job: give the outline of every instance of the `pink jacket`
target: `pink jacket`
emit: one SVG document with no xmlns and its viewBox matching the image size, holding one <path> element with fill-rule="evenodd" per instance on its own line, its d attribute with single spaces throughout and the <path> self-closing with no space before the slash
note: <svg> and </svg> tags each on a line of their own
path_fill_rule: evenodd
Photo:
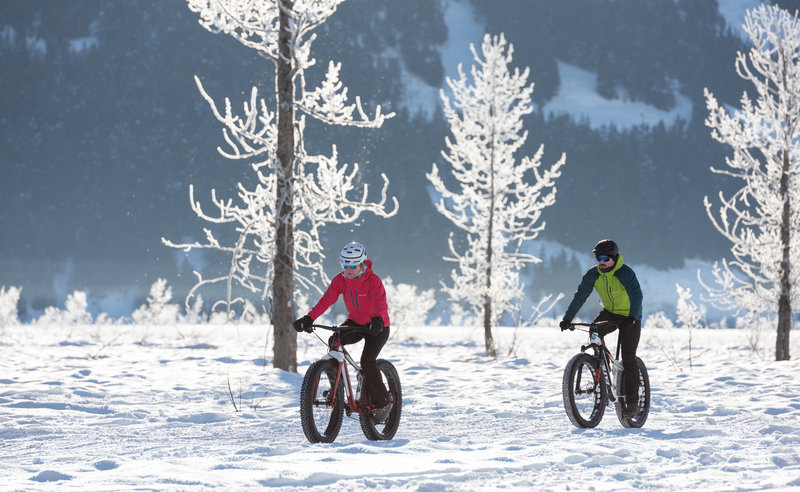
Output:
<svg viewBox="0 0 800 492">
<path fill-rule="evenodd" d="M 316 319 L 338 300 L 339 294 L 343 296 L 349 319 L 359 324 L 363 325 L 369 322 L 373 316 L 382 316 L 385 328 L 390 326 L 385 290 L 381 280 L 373 271 L 371 259 L 365 260 L 366 270 L 360 277 L 351 280 L 346 277 L 343 271 L 332 279 L 331 283 L 317 304 L 312 308 L 308 314 L 312 319 Z"/>
</svg>

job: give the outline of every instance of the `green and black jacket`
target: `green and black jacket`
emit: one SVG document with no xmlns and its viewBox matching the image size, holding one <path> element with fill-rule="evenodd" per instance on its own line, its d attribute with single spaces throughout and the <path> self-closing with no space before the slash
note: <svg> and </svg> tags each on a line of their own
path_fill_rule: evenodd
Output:
<svg viewBox="0 0 800 492">
<path fill-rule="evenodd" d="M 614 314 L 641 319 L 642 313 L 642 292 L 637 278 L 633 270 L 624 264 L 622 254 L 618 254 L 614 267 L 608 272 L 603 272 L 596 266 L 591 268 L 585 273 L 572 301 L 567 309 L 564 319 L 571 321 L 575 316 L 590 295 L 593 288 L 600 296 L 604 309 Z"/>
</svg>

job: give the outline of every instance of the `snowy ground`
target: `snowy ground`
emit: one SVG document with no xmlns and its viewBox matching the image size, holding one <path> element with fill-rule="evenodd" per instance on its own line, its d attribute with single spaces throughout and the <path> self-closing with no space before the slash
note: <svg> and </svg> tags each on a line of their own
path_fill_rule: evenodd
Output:
<svg viewBox="0 0 800 492">
<path fill-rule="evenodd" d="M 406 490 L 551 489 L 685 489 L 712 490 L 800 488 L 800 362 L 777 363 L 755 357 L 746 332 L 739 330 L 695 330 L 692 340 L 693 368 L 689 368 L 687 334 L 645 329 L 639 354 L 649 366 L 653 395 L 650 417 L 643 429 L 623 429 L 611 411 L 596 430 L 575 429 L 562 408 L 560 384 L 564 365 L 585 339 L 581 333 L 562 333 L 551 325 L 521 332 L 512 356 L 484 359 L 480 329 L 430 327 L 400 330 L 381 354 L 397 365 L 404 388 L 403 418 L 395 440 L 375 443 L 365 439 L 356 420 L 346 419 L 335 444 L 308 444 L 298 421 L 298 391 L 308 363 L 322 354 L 323 347 L 311 334 L 300 337 L 300 374 L 288 374 L 264 365 L 264 331 L 252 326 L 88 326 L 49 328 L 25 325 L 0 329 L 0 446 L 3 489 L 140 489 L 247 488 L 360 490 L 367 488 Z M 513 333 L 507 328 L 498 334 L 501 349 L 507 353 Z M 226 392 L 227 380 L 237 397 L 241 412 L 235 412 Z M 797 333 L 793 333 L 792 355 L 800 355 Z"/>
</svg>

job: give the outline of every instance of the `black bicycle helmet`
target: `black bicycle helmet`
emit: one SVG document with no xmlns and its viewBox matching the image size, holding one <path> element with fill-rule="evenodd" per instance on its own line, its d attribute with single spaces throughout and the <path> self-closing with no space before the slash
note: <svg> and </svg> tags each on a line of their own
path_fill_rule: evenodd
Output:
<svg viewBox="0 0 800 492">
<path fill-rule="evenodd" d="M 592 251 L 596 256 L 599 255 L 609 256 L 615 259 L 619 253 L 617 244 L 613 240 L 605 239 L 598 242 L 595 247 Z"/>
</svg>

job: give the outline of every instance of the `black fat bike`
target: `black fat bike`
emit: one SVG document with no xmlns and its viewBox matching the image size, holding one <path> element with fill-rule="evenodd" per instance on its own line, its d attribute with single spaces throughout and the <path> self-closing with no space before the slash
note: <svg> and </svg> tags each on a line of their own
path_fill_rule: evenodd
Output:
<svg viewBox="0 0 800 492">
<path fill-rule="evenodd" d="M 617 416 L 622 426 L 628 428 L 639 428 L 643 426 L 649 415 L 651 393 L 649 377 L 645 363 L 637 356 L 636 361 L 638 369 L 639 392 L 638 411 L 634 417 L 626 418 L 623 413 L 625 396 L 623 372 L 623 365 L 619 362 L 620 346 L 617 344 L 616 357 L 612 356 L 599 332 L 601 328 L 605 331 L 618 326 L 614 322 L 600 322 L 594 323 L 571 323 L 569 329 L 574 330 L 578 325 L 589 328 L 580 330 L 589 333 L 588 343 L 581 346 L 581 352 L 572 357 L 565 367 L 562 384 L 563 403 L 570 421 L 578 428 L 592 428 L 597 426 L 602 419 L 607 405 L 614 404 Z"/>
</svg>

